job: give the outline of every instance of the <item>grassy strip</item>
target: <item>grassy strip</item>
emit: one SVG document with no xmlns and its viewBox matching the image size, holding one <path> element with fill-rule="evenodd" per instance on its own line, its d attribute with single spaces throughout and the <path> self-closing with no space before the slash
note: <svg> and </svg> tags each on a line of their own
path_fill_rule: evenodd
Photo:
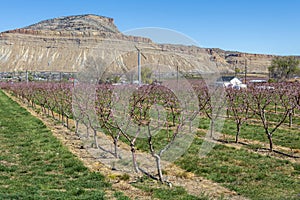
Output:
<svg viewBox="0 0 300 200">
<path fill-rule="evenodd" d="M 0 159 L 0 199 L 104 199 L 105 190 L 110 189 L 111 185 L 107 183 L 102 175 L 98 173 L 91 172 L 72 154 L 57 140 L 41 121 L 33 117 L 29 113 L 7 97 L 0 90 L 0 144 L 1 148 Z"/>
<path fill-rule="evenodd" d="M 210 199 L 207 195 L 203 194 L 197 197 L 187 194 L 186 190 L 184 188 L 180 187 L 176 187 L 168 188 L 168 186 L 164 185 L 160 185 L 160 187 L 157 187 L 157 184 L 152 182 L 154 181 L 146 177 L 142 177 L 140 181 L 140 182 L 135 183 L 134 186 L 143 190 L 151 193 L 153 198 L 157 198 L 163 200 L 177 199 L 180 200 L 208 200 Z"/>
<path fill-rule="evenodd" d="M 300 149 L 300 133 L 299 131 L 287 129 L 280 128 L 275 131 L 275 132 L 273 136 L 273 141 L 275 146 L 278 145 L 294 149 Z M 242 138 L 260 141 L 260 142 L 264 142 L 268 145 L 268 140 L 266 135 L 262 126 L 257 125 L 253 124 L 246 123 L 242 125 L 240 133 L 240 137 Z M 235 135 L 236 133 L 236 125 L 233 121 L 229 120 L 225 120 L 224 125 L 222 131 L 222 133 L 230 135 Z M 210 123 L 209 119 L 205 118 L 201 118 L 199 128 L 204 129 L 209 129 L 209 125 Z"/>
<path fill-rule="evenodd" d="M 207 178 L 219 183 L 228 188 L 237 192 L 237 193 L 252 199 L 300 199 L 300 164 L 298 163 L 293 164 L 288 161 L 280 160 L 274 158 L 253 153 L 251 153 L 243 149 L 239 150 L 221 145 L 216 145 L 212 151 L 205 157 L 201 158 L 197 155 L 203 141 L 196 138 L 186 154 L 175 163 L 188 171 Z"/>
</svg>

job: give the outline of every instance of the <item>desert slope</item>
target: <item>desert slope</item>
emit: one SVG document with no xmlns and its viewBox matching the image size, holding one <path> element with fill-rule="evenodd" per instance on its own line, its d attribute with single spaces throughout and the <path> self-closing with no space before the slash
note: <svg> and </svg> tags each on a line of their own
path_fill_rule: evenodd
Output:
<svg viewBox="0 0 300 200">
<path fill-rule="evenodd" d="M 164 65 L 177 67 L 183 72 L 192 72 L 199 71 L 203 73 L 208 73 L 216 71 L 225 72 L 233 72 L 235 66 L 241 70 L 247 65 L 248 72 L 266 73 L 271 61 L 275 56 L 273 55 L 251 54 L 225 51 L 220 49 L 211 49 L 192 46 L 165 44 L 156 44 L 147 38 L 132 36 L 127 36 L 121 33 L 115 25 L 114 19 L 90 14 L 56 18 L 42 21 L 32 25 L 23 28 L 7 31 L 0 33 L 0 71 L 52 71 L 75 72 L 80 71 L 88 57 L 100 57 L 105 60 L 107 70 L 114 72 L 120 72 L 120 70 L 130 70 L 135 68 L 137 60 L 137 51 L 135 46 L 141 49 L 146 57 L 142 62 L 145 65 L 157 68 Z"/>
</svg>

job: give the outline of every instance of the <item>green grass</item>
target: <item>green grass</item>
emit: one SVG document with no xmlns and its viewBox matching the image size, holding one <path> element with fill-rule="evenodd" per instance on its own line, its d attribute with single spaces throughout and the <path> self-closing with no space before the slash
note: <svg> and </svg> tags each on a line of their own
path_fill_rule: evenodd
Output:
<svg viewBox="0 0 300 200">
<path fill-rule="evenodd" d="M 1 148 L 0 159 L 0 199 L 98 199 L 105 199 L 105 190 L 112 190 L 111 185 L 105 181 L 104 176 L 98 173 L 91 172 L 53 136 L 49 129 L 39 120 L 31 115 L 16 103 L 10 99 L 0 90 L 0 144 Z M 181 187 L 169 188 L 162 185 L 160 188 L 152 188 L 144 182 L 135 184 L 137 187 L 150 193 L 153 198 L 162 199 L 208 199 L 204 194 L 199 197 L 195 197 L 188 194 L 185 189 Z M 113 196 L 119 200 L 128 200 L 129 198 L 119 191 L 114 191 Z"/>
<path fill-rule="evenodd" d="M 291 163 L 288 161 L 278 159 L 249 152 L 243 149 L 239 150 L 221 145 L 216 145 L 212 151 L 205 157 L 201 158 L 194 155 L 197 155 L 202 143 L 202 139 L 196 139 L 183 157 L 176 161 L 176 164 L 185 169 L 196 174 L 207 178 L 219 183 L 228 188 L 237 192 L 237 193 L 250 198 L 251 199 L 263 200 L 270 199 L 300 199 L 300 165 Z"/>
<path fill-rule="evenodd" d="M 104 199 L 105 191 L 111 187 L 109 183 L 107 183 L 102 175 L 98 173 L 91 172 L 53 136 L 41 121 L 33 117 L 29 113 L 7 97 L 0 90 L 0 144 L 1 148 L 0 159 L 0 199 Z"/>
<path fill-rule="evenodd" d="M 130 198 L 126 196 L 123 196 L 125 195 L 121 192 L 115 192 L 114 195 L 114 197 L 118 199 L 119 200 L 130 200 Z"/>
<path fill-rule="evenodd" d="M 188 171 L 219 183 L 225 187 L 251 199 L 263 200 L 268 199 L 300 199 L 300 164 L 294 164 L 286 160 L 282 160 L 248 151 L 245 149 L 240 149 L 230 148 L 223 145 L 216 145 L 212 151 L 207 156 L 203 158 L 198 157 L 198 152 L 201 147 L 202 139 L 196 138 L 185 155 L 176 161 L 177 165 Z M 286 135 L 289 133 L 284 130 L 278 130 L 274 136 L 276 144 L 285 146 L 296 145 L 297 137 L 293 138 L 292 135 L 284 137 L 281 135 Z M 259 127 L 252 125 L 245 125 L 244 131 L 249 131 L 241 136 L 267 142 L 265 135 L 258 133 Z M 166 131 L 162 130 L 154 138 L 154 145 L 159 148 L 166 144 Z M 137 148 L 143 151 L 148 151 L 147 139 L 137 139 Z M 234 124 L 226 121 L 224 130 L 234 134 L 235 128 Z M 153 192 L 157 192 L 156 188 L 147 188 Z M 202 123 L 203 128 L 209 128 L 207 124 Z M 202 137 L 204 133 L 199 132 L 198 136 Z M 170 193 L 176 193 L 175 190 Z M 288 141 L 292 142 L 289 145 Z"/>
<path fill-rule="evenodd" d="M 207 195 L 203 194 L 197 197 L 188 194 L 184 188 L 180 187 L 175 187 L 169 188 L 169 187 L 165 185 L 161 185 L 157 188 L 157 184 L 153 184 L 153 180 L 150 179 L 146 177 L 142 177 L 144 178 L 141 178 L 140 182 L 134 184 L 134 186 L 152 194 L 152 198 L 157 198 L 163 200 L 168 200 L 172 199 L 181 200 L 208 200 L 210 199 Z"/>
<path fill-rule="evenodd" d="M 300 164 L 294 164 L 286 160 L 281 160 L 268 156 L 260 155 L 256 153 L 247 151 L 246 149 L 240 149 L 230 148 L 223 145 L 216 145 L 212 151 L 205 157 L 201 159 L 198 155 L 198 152 L 201 147 L 202 139 L 196 138 L 185 155 L 176 161 L 176 164 L 182 168 L 197 175 L 201 176 L 219 183 L 225 187 L 251 199 L 263 200 L 268 199 L 300 199 Z M 154 144 L 158 147 L 162 147 L 165 143 L 163 136 L 166 137 L 165 131 L 161 129 L 161 132 L 154 137 Z M 137 147 L 143 151 L 148 151 L 147 140 L 139 139 Z M 253 127 L 253 135 L 261 136 L 263 140 L 265 136 L 257 133 Z M 197 136 L 202 137 L 204 133 L 199 132 Z M 155 189 L 151 189 L 155 195 Z M 228 128 L 229 126 L 225 124 Z"/>
<path fill-rule="evenodd" d="M 300 149 L 300 134 L 299 129 L 292 129 L 294 128 L 285 129 L 281 127 L 279 127 L 273 134 L 273 142 L 275 146 L 278 145 L 295 149 Z M 249 123 L 244 123 L 241 128 L 240 134 L 240 138 L 255 140 L 268 144 L 268 140 L 263 128 L 262 125 L 251 124 Z M 230 119 L 226 119 L 223 126 L 222 133 L 235 136 L 236 132 L 236 126 L 235 122 Z M 209 119 L 205 118 L 201 118 L 199 128 L 204 129 L 209 129 Z"/>
</svg>

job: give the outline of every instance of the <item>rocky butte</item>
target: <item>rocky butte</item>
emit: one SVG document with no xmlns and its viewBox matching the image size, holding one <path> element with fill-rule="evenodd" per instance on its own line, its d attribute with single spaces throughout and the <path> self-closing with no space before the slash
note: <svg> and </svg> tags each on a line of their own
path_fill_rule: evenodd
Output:
<svg viewBox="0 0 300 200">
<path fill-rule="evenodd" d="M 112 72 L 129 71 L 136 68 L 137 62 L 137 46 L 146 58 L 142 57 L 142 65 L 145 65 L 163 70 L 168 70 L 166 66 L 178 67 L 181 72 L 190 73 L 197 71 L 204 73 L 212 73 L 216 71 L 223 72 L 233 72 L 236 67 L 243 70 L 245 65 L 247 65 L 248 72 L 261 73 L 266 73 L 271 61 L 275 56 L 271 55 L 254 54 L 226 51 L 215 48 L 202 48 L 194 46 L 190 46 L 166 44 L 156 44 L 147 38 L 125 35 L 121 33 L 115 25 L 112 18 L 88 14 L 89 15 L 82 15 L 63 17 L 41 21 L 41 22 L 19 29 L 11 30 L 0 33 L 0 71 L 41 71 L 76 72 L 80 71 L 87 63 L 105 66 L 106 70 Z"/>
</svg>

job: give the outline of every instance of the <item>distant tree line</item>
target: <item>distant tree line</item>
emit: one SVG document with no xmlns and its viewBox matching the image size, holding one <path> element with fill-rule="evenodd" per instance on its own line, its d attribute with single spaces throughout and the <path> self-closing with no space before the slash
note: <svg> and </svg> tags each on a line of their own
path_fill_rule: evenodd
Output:
<svg viewBox="0 0 300 200">
<path fill-rule="evenodd" d="M 298 75 L 300 74 L 300 70 L 299 66 L 300 62 L 296 57 L 290 56 L 288 57 L 278 57 L 272 60 L 271 66 L 268 68 L 270 76 L 270 78 L 276 81 L 281 81 L 292 78 L 293 76 Z"/>
</svg>

